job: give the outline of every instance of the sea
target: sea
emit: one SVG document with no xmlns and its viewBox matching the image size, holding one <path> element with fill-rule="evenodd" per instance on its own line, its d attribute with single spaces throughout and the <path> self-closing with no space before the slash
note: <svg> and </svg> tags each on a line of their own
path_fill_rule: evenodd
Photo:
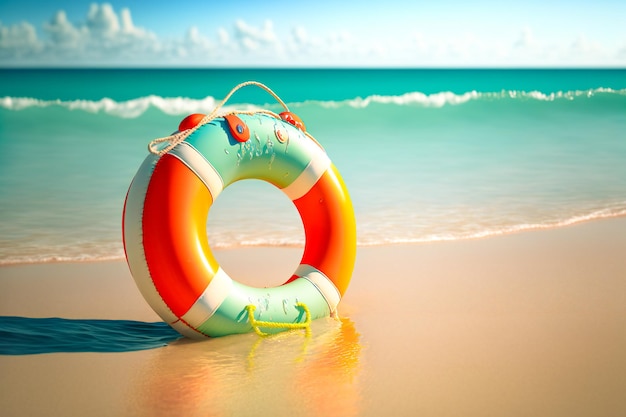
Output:
<svg viewBox="0 0 626 417">
<path fill-rule="evenodd" d="M 253 80 L 269 86 L 304 122 L 308 131 L 321 143 L 341 174 L 352 198 L 357 222 L 358 246 L 420 243 L 482 238 L 531 230 L 557 228 L 592 220 L 626 215 L 626 69 L 234 69 L 0 69 L 0 265 L 124 259 L 121 228 L 123 207 L 127 189 L 147 153 L 148 142 L 175 132 L 180 121 L 190 113 L 209 113 L 236 84 Z M 209 213 L 207 232 L 212 249 L 269 246 L 303 247 L 305 237 L 297 210 L 281 191 L 262 181 L 248 180 L 231 185 L 219 196 Z M 233 94 L 224 109 L 262 109 L 282 111 L 273 96 L 251 85 Z"/>
</svg>

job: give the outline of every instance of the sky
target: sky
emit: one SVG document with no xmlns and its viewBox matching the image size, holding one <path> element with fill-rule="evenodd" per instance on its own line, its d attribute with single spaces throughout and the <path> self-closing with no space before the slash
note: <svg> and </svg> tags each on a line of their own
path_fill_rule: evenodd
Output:
<svg viewBox="0 0 626 417">
<path fill-rule="evenodd" d="M 0 0 L 0 67 L 439 67 L 626 67 L 626 0 L 579 1 L 575 0 L 470 1 L 450 0 L 425 1 L 417 0 L 346 1 L 336 0 L 294 1 L 205 1 L 117 0 L 102 3 L 78 0 L 43 1 L 23 0 L 18 1 Z"/>
</svg>

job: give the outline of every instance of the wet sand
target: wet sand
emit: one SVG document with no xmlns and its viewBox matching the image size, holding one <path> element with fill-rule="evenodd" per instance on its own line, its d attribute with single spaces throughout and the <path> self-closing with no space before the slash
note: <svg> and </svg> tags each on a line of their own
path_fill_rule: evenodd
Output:
<svg viewBox="0 0 626 417">
<path fill-rule="evenodd" d="M 612 417 L 626 414 L 626 218 L 617 218 L 552 230 L 537 231 L 478 240 L 359 248 L 352 284 L 340 305 L 341 321 L 329 319 L 314 321 L 310 338 L 298 331 L 263 339 L 251 333 L 198 342 L 181 339 L 163 348 L 123 353 L 56 353 L 0 357 L 0 408 L 2 416 L 237 416 L 254 415 L 297 416 L 515 416 Z M 124 262 L 8 266 L 0 268 L 0 316 L 159 321 L 138 292 Z M 276 284 L 289 276 L 301 253 L 300 249 L 256 248 L 221 251 L 217 256 L 230 275 L 251 284 Z"/>
</svg>

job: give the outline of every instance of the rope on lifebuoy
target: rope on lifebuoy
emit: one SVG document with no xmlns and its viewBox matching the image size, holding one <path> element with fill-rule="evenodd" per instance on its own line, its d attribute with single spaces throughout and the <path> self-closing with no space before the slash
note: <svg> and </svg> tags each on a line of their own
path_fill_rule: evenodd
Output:
<svg viewBox="0 0 626 417">
<path fill-rule="evenodd" d="M 261 88 L 273 96 L 286 111 L 289 111 L 288 106 L 281 100 L 279 96 L 268 87 L 261 83 L 254 81 L 246 81 L 234 87 L 219 104 L 215 107 L 211 113 L 203 117 L 197 125 L 190 129 L 185 130 L 181 132 L 177 132 L 169 136 L 155 139 L 150 142 L 147 149 L 152 153 L 161 156 L 173 149 L 177 145 L 182 142 L 190 135 L 201 126 L 208 123 L 218 117 L 223 117 L 218 112 L 226 103 L 235 92 L 244 87 L 251 85 Z M 280 115 L 268 110 L 258 110 L 256 111 L 232 111 L 227 114 L 243 114 L 252 115 L 260 113 L 267 114 L 280 120 Z M 157 149 L 156 145 L 164 142 L 170 142 L 167 146 L 162 149 Z"/>
<path fill-rule="evenodd" d="M 296 323 L 282 322 L 272 322 L 255 320 L 254 311 L 256 310 L 256 306 L 252 304 L 246 306 L 249 321 L 255 332 L 260 336 L 267 336 L 270 334 L 260 330 L 260 328 L 289 329 L 305 329 L 308 335 L 310 331 L 311 315 L 309 308 L 304 303 L 298 302 L 295 305 L 303 310 L 305 314 L 305 321 Z"/>
</svg>

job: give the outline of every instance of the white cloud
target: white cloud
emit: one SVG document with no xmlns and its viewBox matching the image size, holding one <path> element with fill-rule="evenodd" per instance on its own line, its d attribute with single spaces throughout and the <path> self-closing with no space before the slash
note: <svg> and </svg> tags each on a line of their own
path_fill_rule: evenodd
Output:
<svg viewBox="0 0 626 417">
<path fill-rule="evenodd" d="M 47 22 L 42 25 L 44 39 L 38 39 L 34 26 L 30 32 L 31 44 L 40 45 L 37 54 L 31 54 L 28 59 L 24 58 L 25 63 L 56 65 L 85 64 L 116 65 L 137 58 L 155 56 L 157 51 L 161 50 L 162 46 L 155 34 L 145 29 L 137 27 L 133 23 L 130 11 L 123 8 L 118 16 L 110 4 L 101 4 L 92 4 L 87 14 L 85 23 L 80 25 L 74 24 L 68 20 L 65 11 L 60 10 Z M 7 55 L 7 48 L 2 47 L 3 55 Z M 19 59 L 18 53 L 14 53 L 15 57 Z"/>
<path fill-rule="evenodd" d="M 210 49 L 212 46 L 212 42 L 206 37 L 202 35 L 199 31 L 197 27 L 193 26 L 188 29 L 186 39 L 186 43 L 193 46 L 199 47 L 205 49 Z"/>
<path fill-rule="evenodd" d="M 111 5 L 107 3 L 100 5 L 93 3 L 90 7 L 87 17 L 87 26 L 91 34 L 97 37 L 113 37 L 120 29 L 119 20 Z"/>
<path fill-rule="evenodd" d="M 144 29 L 134 26 L 129 8 L 123 8 L 120 13 L 121 27 L 121 33 L 122 33 L 135 38 L 155 40 L 157 36 L 151 32 Z"/>
<path fill-rule="evenodd" d="M 238 52 L 248 54 L 250 58 L 261 61 L 262 63 L 269 64 L 274 61 L 283 59 L 284 55 L 284 48 L 274 30 L 273 22 L 270 20 L 265 20 L 260 28 L 241 20 L 236 20 L 234 27 L 234 35 L 230 42 L 229 46 Z"/>
<path fill-rule="evenodd" d="M 309 36 L 306 30 L 303 26 L 297 26 L 293 28 L 292 33 L 292 37 L 296 44 L 301 45 L 306 45 L 309 41 Z"/>
<path fill-rule="evenodd" d="M 277 38 L 273 28 L 273 22 L 270 20 L 266 20 L 261 28 L 258 28 L 251 25 L 242 20 L 237 20 L 235 23 L 235 37 L 245 46 L 251 46 L 255 49 L 262 45 L 272 45 L 277 43 Z"/>
<path fill-rule="evenodd" d="M 174 51 L 174 53 L 168 55 L 173 55 L 179 58 L 183 59 L 183 61 L 177 61 L 181 64 L 201 61 L 213 56 L 215 52 L 216 47 L 213 41 L 201 33 L 197 27 L 193 26 L 188 29 L 188 30 L 184 38 L 181 42 L 174 42 L 164 48 L 163 54 L 167 56 L 168 54 L 167 50 Z"/>
<path fill-rule="evenodd" d="M 228 32 L 223 28 L 219 28 L 217 34 L 219 43 L 222 45 L 227 45 L 230 41 L 230 36 Z"/>
<path fill-rule="evenodd" d="M 81 43 L 85 41 L 85 36 L 87 31 L 83 28 L 82 30 L 75 27 L 72 23 L 68 21 L 64 11 L 58 11 L 51 21 L 44 24 L 44 30 L 50 37 L 52 44 L 62 48 L 74 48 L 81 47 Z"/>
<path fill-rule="evenodd" d="M 395 50 L 393 42 L 386 42 L 382 39 L 367 40 L 359 38 L 349 31 L 344 29 L 319 35 L 311 35 L 303 26 L 295 26 L 282 42 L 287 46 L 288 58 L 292 64 L 302 64 L 326 66 L 341 65 L 347 66 L 363 64 L 370 65 L 380 65 L 388 57 L 393 54 Z"/>
<path fill-rule="evenodd" d="M 67 16 L 63 10 L 59 10 L 50 22 L 44 24 L 44 29 L 50 36 L 53 43 L 59 45 L 75 45 L 81 37 L 81 31 L 76 28 L 67 20 Z"/>
<path fill-rule="evenodd" d="M 316 52 L 323 49 L 323 43 L 320 38 L 311 36 L 308 32 L 305 27 L 299 25 L 292 28 L 291 32 L 287 37 L 285 44 L 289 55 L 293 58 L 301 56 L 312 58 Z"/>
<path fill-rule="evenodd" d="M 71 22 L 63 10 L 58 11 L 50 20 L 42 25 L 40 35 L 31 23 L 24 22 L 5 27 L 0 21 L 0 66 L 22 65 L 238 65 L 371 66 L 516 66 L 571 65 L 626 65 L 626 45 L 616 45 L 612 51 L 607 47 L 582 34 L 575 39 L 561 39 L 550 43 L 536 35 L 530 27 L 521 28 L 517 36 L 493 38 L 469 32 L 461 33 L 444 33 L 418 32 L 399 37 L 382 31 L 358 35 L 346 29 L 313 32 L 296 22 L 290 27 L 282 25 L 278 31 L 272 20 L 254 21 L 235 20 L 232 25 L 217 28 L 211 33 L 195 26 L 189 27 L 186 33 L 175 39 L 162 39 L 149 29 L 135 26 L 129 9 L 124 8 L 117 12 L 109 3 L 91 5 L 82 22 Z"/>
<path fill-rule="evenodd" d="M 29 57 L 40 52 L 44 45 L 38 40 L 35 27 L 29 23 L 23 22 L 9 26 L 4 26 L 0 21 L 0 59 L 7 59 Z"/>
<path fill-rule="evenodd" d="M 92 4 L 87 17 L 86 29 L 88 42 L 88 47 L 84 52 L 96 59 L 133 59 L 144 56 L 152 56 L 163 48 L 155 34 L 145 29 L 137 27 L 133 23 L 130 10 L 126 8 L 122 9 L 119 18 L 111 5 L 106 3 L 101 5 Z"/>
</svg>

